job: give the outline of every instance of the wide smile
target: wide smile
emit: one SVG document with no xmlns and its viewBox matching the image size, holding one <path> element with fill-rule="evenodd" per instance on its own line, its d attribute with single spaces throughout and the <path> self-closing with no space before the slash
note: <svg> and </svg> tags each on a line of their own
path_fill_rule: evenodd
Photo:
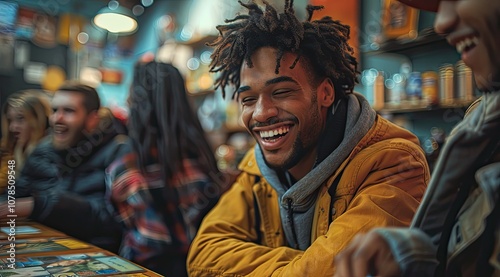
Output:
<svg viewBox="0 0 500 277">
<path fill-rule="evenodd" d="M 455 47 L 456 47 L 457 52 L 461 54 L 470 50 L 476 46 L 479 42 L 479 38 L 476 36 L 472 37 L 465 38 L 456 43 Z"/>
<path fill-rule="evenodd" d="M 461 54 L 461 58 L 468 66 L 475 59 L 472 56 L 474 51 L 480 43 L 480 38 L 478 33 L 471 29 L 466 30 L 462 31 L 451 34 L 447 38 L 450 45 L 454 46 L 459 54 Z"/>
<path fill-rule="evenodd" d="M 287 124 L 288 125 L 275 126 L 271 126 L 264 128 L 259 128 L 259 130 L 253 130 L 258 135 L 261 145 L 264 149 L 269 151 L 278 149 L 280 147 L 284 144 L 293 125 Z"/>
<path fill-rule="evenodd" d="M 68 132 L 68 128 L 67 127 L 62 125 L 58 125 L 53 128 L 53 133 L 55 138 L 58 139 L 64 139 Z"/>
</svg>

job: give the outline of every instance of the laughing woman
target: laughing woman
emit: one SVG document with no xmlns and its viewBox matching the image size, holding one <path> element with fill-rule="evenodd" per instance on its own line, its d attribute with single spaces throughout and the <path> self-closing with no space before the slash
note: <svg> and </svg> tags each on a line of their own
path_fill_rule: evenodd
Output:
<svg viewBox="0 0 500 277">
<path fill-rule="evenodd" d="M 1 122 L 2 134 L 3 136 L 0 142 L 0 190 L 3 194 L 9 180 L 9 175 L 18 178 L 25 161 L 27 157 L 42 138 L 46 135 L 48 126 L 47 119 L 51 112 L 47 97 L 44 93 L 34 90 L 27 90 L 14 93 L 9 96 L 2 108 Z M 9 174 L 8 169 L 9 165 L 15 170 L 9 170 L 16 174 Z"/>
</svg>

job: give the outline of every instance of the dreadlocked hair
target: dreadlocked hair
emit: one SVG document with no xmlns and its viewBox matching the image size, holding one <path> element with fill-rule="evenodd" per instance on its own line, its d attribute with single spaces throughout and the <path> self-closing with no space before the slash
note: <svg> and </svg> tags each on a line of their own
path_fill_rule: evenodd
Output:
<svg viewBox="0 0 500 277">
<path fill-rule="evenodd" d="M 163 176 L 168 180 L 178 171 L 184 172 L 183 159 L 197 157 L 207 173 L 217 175 L 218 171 L 215 157 L 207 140 L 198 118 L 189 103 L 183 78 L 177 69 L 169 64 L 154 62 L 137 64 L 134 69 L 134 77 L 129 99 L 130 114 L 128 124 L 130 137 L 138 156 L 138 164 L 141 170 L 145 173 L 145 167 L 153 163 L 161 164 Z M 152 149 L 158 151 L 152 153 Z"/>
<path fill-rule="evenodd" d="M 253 66 L 251 57 L 257 49 L 268 46 L 277 49 L 276 65 L 275 72 L 279 73 L 281 59 L 286 52 L 296 53 L 297 57 L 290 67 L 292 70 L 302 56 L 309 64 L 307 69 L 317 76 L 329 77 L 335 85 L 336 95 L 339 99 L 352 92 L 357 79 L 358 69 L 353 49 L 347 42 L 350 37 L 350 26 L 342 24 L 328 16 L 318 20 L 310 21 L 314 11 L 322 9 L 324 7 L 307 5 L 308 19 L 301 23 L 294 14 L 293 0 L 285 0 L 284 13 L 278 13 L 268 2 L 263 1 L 265 7 L 264 11 L 253 0 L 247 4 L 237 1 L 248 10 L 248 14 L 238 15 L 234 18 L 226 20 L 228 24 L 216 26 L 219 34 L 216 40 L 206 45 L 214 47 L 214 51 L 211 56 L 210 72 L 220 72 L 219 76 L 215 81 L 215 88 L 221 88 L 223 97 L 227 86 L 232 84 L 235 88 L 232 97 L 240 85 L 240 71 L 242 63 L 246 62 L 249 67 Z"/>
</svg>

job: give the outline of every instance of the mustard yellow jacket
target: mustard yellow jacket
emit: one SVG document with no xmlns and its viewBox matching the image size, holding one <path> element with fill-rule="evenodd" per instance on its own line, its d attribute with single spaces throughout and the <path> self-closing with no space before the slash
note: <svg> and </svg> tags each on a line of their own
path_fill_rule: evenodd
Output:
<svg viewBox="0 0 500 277">
<path fill-rule="evenodd" d="M 409 225 L 429 181 L 429 169 L 417 138 L 409 132 L 378 116 L 375 124 L 357 145 L 340 167 L 321 187 L 315 206 L 315 215 L 312 226 L 311 246 L 304 252 L 287 246 L 280 218 L 277 194 L 262 176 L 256 163 L 253 149 L 249 151 L 240 164 L 241 174 L 235 183 L 205 218 L 189 251 L 187 265 L 190 276 L 288 276 L 334 276 L 334 258 L 348 243 L 356 233 L 363 232 L 378 226 L 405 226 Z M 342 170 L 343 172 L 337 187 L 331 212 L 330 207 L 331 198 L 328 189 Z M 260 222 L 260 230 L 256 230 L 256 221 Z M 257 175 L 259 180 L 255 183 Z"/>
</svg>

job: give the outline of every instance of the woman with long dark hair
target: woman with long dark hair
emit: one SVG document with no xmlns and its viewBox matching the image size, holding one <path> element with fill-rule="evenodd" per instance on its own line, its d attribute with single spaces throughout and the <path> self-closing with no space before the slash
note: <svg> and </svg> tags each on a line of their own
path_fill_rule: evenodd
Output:
<svg viewBox="0 0 500 277">
<path fill-rule="evenodd" d="M 111 187 L 111 201 L 125 227 L 125 232 L 120 253 L 124 257 L 164 275 L 173 276 L 187 276 L 185 265 L 187 250 L 205 214 L 213 207 L 222 191 L 220 174 L 212 150 L 201 126 L 188 101 L 183 78 L 177 69 L 169 64 L 153 62 L 139 63 L 135 66 L 133 83 L 130 90 L 128 128 L 135 154 L 113 163 L 108 170 L 108 183 Z"/>
</svg>

